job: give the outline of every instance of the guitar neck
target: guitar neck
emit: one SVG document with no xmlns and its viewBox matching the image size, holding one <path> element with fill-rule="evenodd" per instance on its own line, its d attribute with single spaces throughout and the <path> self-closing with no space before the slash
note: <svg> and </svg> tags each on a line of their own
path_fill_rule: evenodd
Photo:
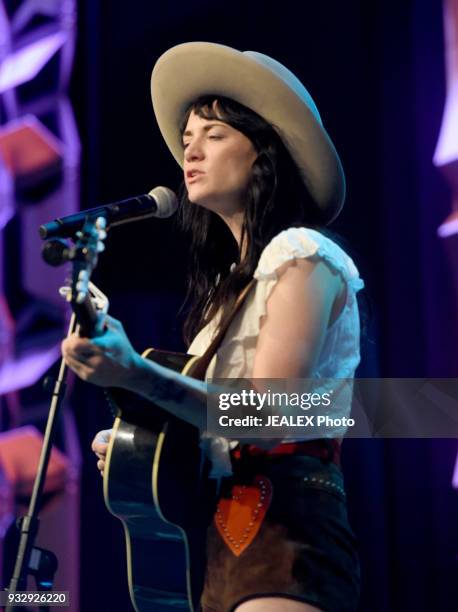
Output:
<svg viewBox="0 0 458 612">
<path fill-rule="evenodd" d="M 97 319 L 98 321 L 97 313 L 89 296 L 87 296 L 84 302 L 80 304 L 75 301 L 72 304 L 72 308 L 79 325 L 79 336 L 84 337 L 91 338 L 95 336 L 97 327 Z"/>
</svg>

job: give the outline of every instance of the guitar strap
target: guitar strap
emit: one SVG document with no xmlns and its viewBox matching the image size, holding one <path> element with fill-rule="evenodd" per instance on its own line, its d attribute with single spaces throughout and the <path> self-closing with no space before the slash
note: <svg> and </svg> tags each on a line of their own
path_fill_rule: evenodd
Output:
<svg viewBox="0 0 458 612">
<path fill-rule="evenodd" d="M 239 311 L 250 291 L 256 283 L 255 279 L 252 279 L 244 288 L 238 296 L 231 313 L 230 314 L 223 326 L 221 326 L 217 334 L 204 353 L 189 369 L 188 374 L 195 379 L 204 380 L 205 378 L 206 371 L 212 359 L 224 338 L 230 325 Z"/>
</svg>

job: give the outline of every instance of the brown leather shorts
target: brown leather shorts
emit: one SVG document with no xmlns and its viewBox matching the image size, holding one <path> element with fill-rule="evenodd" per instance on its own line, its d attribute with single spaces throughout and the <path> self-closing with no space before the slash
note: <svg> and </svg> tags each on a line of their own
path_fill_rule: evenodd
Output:
<svg viewBox="0 0 458 612">
<path fill-rule="evenodd" d="M 341 471 L 335 464 L 315 457 L 293 455 L 281 457 L 246 458 L 236 462 L 234 476 L 224 483 L 221 497 L 228 500 L 244 486 L 250 487 L 256 477 L 268 480 L 272 486 L 272 496 L 264 517 L 253 540 L 243 551 L 234 553 L 222 537 L 221 525 L 217 529 L 218 513 L 207 534 L 207 565 L 206 580 L 201 602 L 201 612 L 233 612 L 241 602 L 260 597 L 284 597 L 313 605 L 327 612 L 353 612 L 357 610 L 359 593 L 359 565 L 354 534 L 349 526 Z"/>
</svg>

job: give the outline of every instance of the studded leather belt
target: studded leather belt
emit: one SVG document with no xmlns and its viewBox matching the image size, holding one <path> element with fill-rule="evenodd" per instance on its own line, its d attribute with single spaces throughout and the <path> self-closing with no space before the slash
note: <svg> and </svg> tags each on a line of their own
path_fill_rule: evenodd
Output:
<svg viewBox="0 0 458 612">
<path fill-rule="evenodd" d="M 332 462 L 340 467 L 340 458 L 341 446 L 339 440 L 322 438 L 323 439 L 310 440 L 287 443 L 282 443 L 273 448 L 268 450 L 262 449 L 254 445 L 245 445 L 237 447 L 231 452 L 232 458 L 236 461 L 245 457 L 278 457 L 284 455 L 306 455 L 315 457 Z"/>
</svg>

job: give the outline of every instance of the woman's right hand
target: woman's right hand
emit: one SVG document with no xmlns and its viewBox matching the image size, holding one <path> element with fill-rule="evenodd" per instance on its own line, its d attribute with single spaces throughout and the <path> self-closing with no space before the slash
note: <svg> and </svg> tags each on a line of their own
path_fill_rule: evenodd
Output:
<svg viewBox="0 0 458 612">
<path fill-rule="evenodd" d="M 105 461 L 107 452 L 108 444 L 110 440 L 112 432 L 112 429 L 106 429 L 108 430 L 103 430 L 97 433 L 92 442 L 91 448 L 98 458 L 97 465 L 102 477 L 103 477 L 105 465 Z"/>
</svg>

